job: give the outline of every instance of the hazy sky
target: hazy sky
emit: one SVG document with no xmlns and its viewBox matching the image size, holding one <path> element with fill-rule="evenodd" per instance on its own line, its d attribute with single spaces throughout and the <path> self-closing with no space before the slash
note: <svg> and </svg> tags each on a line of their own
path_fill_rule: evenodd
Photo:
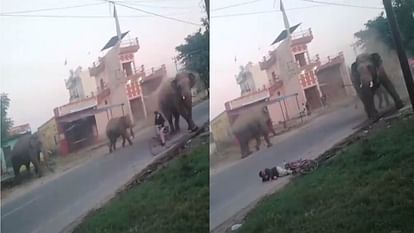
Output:
<svg viewBox="0 0 414 233">
<path fill-rule="evenodd" d="M 7 92 L 11 100 L 9 113 L 16 125 L 30 123 L 33 130 L 53 116 L 53 109 L 68 102 L 69 97 L 63 80 L 69 77 L 69 69 L 75 68 L 79 65 L 86 69 L 101 55 L 100 50 L 110 38 L 116 34 L 114 19 L 110 17 L 102 18 L 56 18 L 10 17 L 0 16 L 0 62 L 1 92 Z M 175 47 L 183 43 L 186 36 L 197 31 L 199 27 L 148 15 L 138 11 L 118 6 L 117 10 L 120 17 L 121 32 L 130 31 L 129 36 L 139 38 L 141 48 L 136 55 L 136 63 L 138 68 L 143 63 L 147 69 L 165 64 L 170 74 L 175 70 L 172 57 L 176 55 Z M 25 15 L 84 16 L 111 16 L 112 12 L 108 4 L 101 0 L 67 0 L 63 1 L 49 0 L 1 0 L 0 5 L 1 13 L 49 8 L 56 8 L 96 3 L 97 5 L 70 9 L 25 13 Z M 200 0 L 163 0 L 133 1 L 123 0 L 122 2 L 130 6 L 200 24 L 200 19 L 205 16 Z M 146 16 L 144 17 L 121 17 L 123 16 Z M 69 65 L 63 66 L 66 58 Z"/>
<path fill-rule="evenodd" d="M 256 63 L 271 49 L 270 44 L 284 28 L 281 12 L 266 13 L 250 15 L 217 17 L 227 15 L 265 11 L 279 10 L 279 0 L 275 1 L 275 8 L 273 9 L 274 0 L 258 0 L 250 4 L 219 10 L 215 9 L 242 2 L 235 0 L 228 0 L 222 1 L 212 0 L 210 4 L 211 13 L 210 52 L 210 77 L 211 81 L 210 114 L 210 120 L 224 110 L 224 102 L 239 96 L 240 91 L 234 77 L 239 70 L 239 66 L 245 64 L 249 61 Z M 291 26 L 302 22 L 301 27 L 296 31 L 312 28 L 314 39 L 309 45 L 309 49 L 311 57 L 318 53 L 323 61 L 328 56 L 333 56 L 343 51 L 348 65 L 355 56 L 350 44 L 355 42 L 354 33 L 364 28 L 364 23 L 380 14 L 381 9 L 365 9 L 359 8 L 318 4 L 300 0 L 283 0 Z M 379 8 L 383 8 L 381 0 L 322 0 L 320 1 L 361 6 L 369 6 Z M 307 7 L 304 9 L 288 10 L 288 9 Z M 237 63 L 233 60 L 237 56 Z"/>
</svg>

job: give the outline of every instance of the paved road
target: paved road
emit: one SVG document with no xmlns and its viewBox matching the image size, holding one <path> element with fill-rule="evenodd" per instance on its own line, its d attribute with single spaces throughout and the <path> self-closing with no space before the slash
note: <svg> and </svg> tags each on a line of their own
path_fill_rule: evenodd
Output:
<svg viewBox="0 0 414 233">
<path fill-rule="evenodd" d="M 355 110 L 352 106 L 344 107 L 315 119 L 301 128 L 287 133 L 276 138 L 273 147 L 264 149 L 244 159 L 239 161 L 228 167 L 211 175 L 210 180 L 210 229 L 213 229 L 228 219 L 248 205 L 266 194 L 277 184 L 276 182 L 264 184 L 259 180 L 258 171 L 263 168 L 277 165 L 281 165 L 283 161 L 291 161 L 300 158 L 314 158 L 331 147 L 337 142 L 349 135 L 353 132 L 352 128 L 363 121 L 365 116 L 361 109 Z"/>
<path fill-rule="evenodd" d="M 1 232 L 8 233 L 28 233 L 32 232 L 43 233 L 56 233 L 60 231 L 71 222 L 113 194 L 119 188 L 154 159 L 148 149 L 147 140 L 152 132 L 147 131 L 136 135 L 136 139 L 133 146 L 121 149 L 112 154 L 99 157 L 73 169 L 64 175 L 43 185 L 24 195 L 15 199 L 1 207 Z M 200 125 L 208 121 L 209 111 L 209 102 L 205 101 L 197 105 L 193 110 L 193 116 L 196 123 Z M 186 125 L 183 121 L 182 128 L 186 130 Z"/>
</svg>

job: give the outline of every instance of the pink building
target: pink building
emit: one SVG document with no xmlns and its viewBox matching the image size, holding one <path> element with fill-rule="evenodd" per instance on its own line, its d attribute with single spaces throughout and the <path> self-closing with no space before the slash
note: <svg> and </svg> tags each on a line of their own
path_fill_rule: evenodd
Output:
<svg viewBox="0 0 414 233">
<path fill-rule="evenodd" d="M 309 55 L 307 44 L 313 40 L 313 35 L 311 29 L 291 34 L 291 41 L 285 40 L 287 36 L 286 29 L 281 33 L 273 43 L 281 42 L 276 48 L 268 53 L 259 64 L 261 69 L 266 73 L 268 82 L 261 90 L 251 92 L 245 95 L 230 101 L 225 104 L 226 109 L 230 114 L 230 121 L 232 121 L 232 116 L 236 116 L 241 111 L 251 105 L 262 104 L 268 108 L 272 120 L 274 124 L 288 121 L 299 117 L 304 108 L 306 102 L 314 109 L 321 107 L 321 94 L 318 80 L 315 71 L 320 64 L 318 55 L 313 58 Z M 290 28 L 290 32 L 294 32 L 299 24 Z"/>
<path fill-rule="evenodd" d="M 65 154 L 106 139 L 105 130 L 108 121 L 112 118 L 125 115 L 129 115 L 133 122 L 144 121 L 147 117 L 149 111 L 154 111 L 154 104 L 152 98 L 145 98 L 155 91 L 166 76 L 166 69 L 164 64 L 157 70 L 153 69 L 146 73 L 143 66 L 136 70 L 135 53 L 140 49 L 138 39 L 126 40 L 117 43 L 117 37 L 113 37 L 105 46 L 103 50 L 109 49 L 104 57 L 99 57 L 97 62 L 93 63 L 89 70 L 90 77 L 95 80 L 97 89 L 95 96 L 74 101 L 54 109 L 54 114 L 56 119 L 59 136 L 59 140 L 60 150 Z M 123 33 L 122 38 L 128 33 Z"/>
</svg>

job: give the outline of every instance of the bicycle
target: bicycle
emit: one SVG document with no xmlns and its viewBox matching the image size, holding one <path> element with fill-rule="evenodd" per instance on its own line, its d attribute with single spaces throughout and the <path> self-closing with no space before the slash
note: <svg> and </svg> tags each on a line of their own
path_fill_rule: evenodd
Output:
<svg viewBox="0 0 414 233">
<path fill-rule="evenodd" d="M 299 160 L 287 163 L 285 161 L 284 165 L 285 169 L 290 170 L 291 170 L 293 175 L 300 174 L 305 175 L 303 174 L 308 174 L 312 172 L 318 168 L 318 163 L 316 160 L 306 159 L 299 159 Z"/>
<path fill-rule="evenodd" d="M 150 151 L 153 156 L 157 155 L 158 154 L 163 150 L 166 145 L 162 146 L 161 144 L 161 140 L 159 135 L 157 135 L 152 137 L 151 137 L 148 142 Z M 162 133 L 164 134 L 165 140 L 167 142 L 170 136 L 170 130 L 169 126 L 165 126 Z"/>
</svg>

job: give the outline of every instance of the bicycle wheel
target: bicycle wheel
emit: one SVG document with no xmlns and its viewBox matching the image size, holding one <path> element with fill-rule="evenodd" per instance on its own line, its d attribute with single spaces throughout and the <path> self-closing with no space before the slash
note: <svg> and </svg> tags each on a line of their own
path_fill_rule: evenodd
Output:
<svg viewBox="0 0 414 233">
<path fill-rule="evenodd" d="M 154 156 L 160 153 L 161 151 L 162 153 L 163 148 L 160 143 L 160 141 L 156 138 L 152 138 L 150 139 L 149 139 L 148 143 L 149 149 L 152 155 Z"/>
<path fill-rule="evenodd" d="M 299 172 L 302 174 L 308 174 L 312 172 L 317 169 L 318 165 L 317 161 L 313 160 L 306 160 L 300 167 Z"/>
</svg>

